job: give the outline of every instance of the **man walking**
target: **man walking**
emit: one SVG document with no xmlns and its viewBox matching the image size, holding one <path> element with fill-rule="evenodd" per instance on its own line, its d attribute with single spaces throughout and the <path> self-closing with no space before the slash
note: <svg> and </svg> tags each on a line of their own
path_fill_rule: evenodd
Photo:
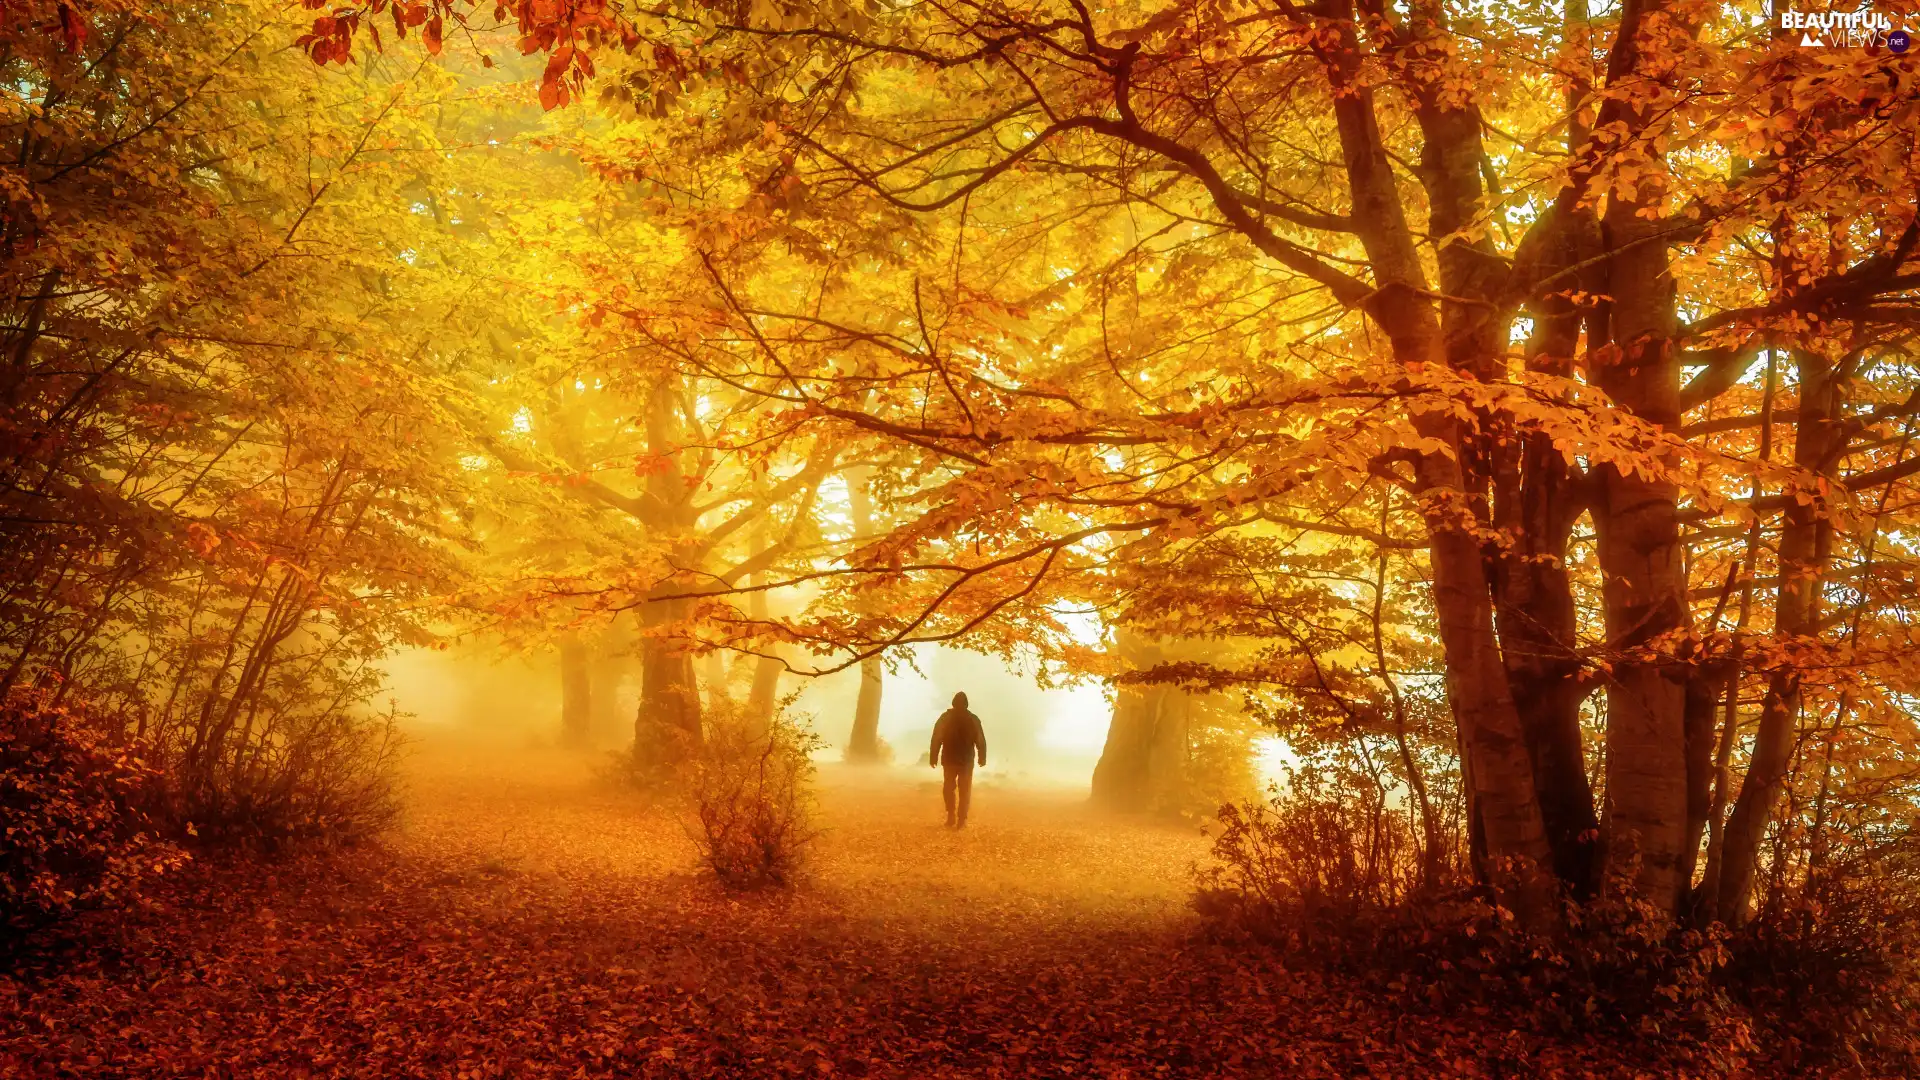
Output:
<svg viewBox="0 0 1920 1080">
<path fill-rule="evenodd" d="M 963 692 L 954 694 L 951 708 L 940 716 L 933 730 L 929 756 L 931 766 L 944 768 L 942 792 L 946 810 L 948 828 L 958 828 L 966 826 L 969 810 L 972 774 L 976 760 L 982 768 L 986 763 L 986 743 L 980 719 L 968 709 L 967 695 Z"/>
</svg>

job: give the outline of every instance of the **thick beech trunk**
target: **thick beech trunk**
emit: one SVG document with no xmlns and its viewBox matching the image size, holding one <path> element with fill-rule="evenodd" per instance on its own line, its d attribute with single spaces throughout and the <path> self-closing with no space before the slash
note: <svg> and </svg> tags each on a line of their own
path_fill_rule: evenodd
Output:
<svg viewBox="0 0 1920 1080">
<path fill-rule="evenodd" d="M 1552 861 L 1524 737 L 1498 644 L 1481 535 L 1486 503 L 1464 470 L 1475 454 L 1475 438 L 1450 411 L 1430 410 L 1415 414 L 1416 431 L 1448 449 L 1424 454 L 1416 462 L 1417 484 L 1430 537 L 1435 606 L 1445 659 L 1448 695 L 1459 731 L 1474 829 L 1484 840 L 1487 861 L 1519 864 L 1520 892 L 1511 898 L 1526 921 L 1540 926 L 1554 919 L 1543 874 Z M 1379 129 L 1372 93 L 1360 77 L 1361 48 L 1352 21 L 1343 24 L 1338 47 L 1322 52 L 1335 88 L 1334 109 L 1350 192 L 1354 227 L 1372 266 L 1377 290 L 1364 302 L 1367 312 L 1386 333 L 1396 359 L 1410 365 L 1487 367 L 1491 326 L 1471 310 L 1437 314 Z M 1461 176 L 1464 168 L 1481 160 L 1467 145 L 1478 125 L 1470 113 L 1429 108 L 1422 123 L 1433 146 L 1423 153 L 1424 180 L 1446 205 L 1429 231 L 1438 235 L 1446 214 L 1462 214 L 1475 196 Z M 1450 277 L 1476 281 L 1495 273 L 1475 247 L 1451 244 L 1441 253 Z"/>
<path fill-rule="evenodd" d="M 1557 872 L 1576 897 L 1592 896 L 1599 886 L 1599 823 L 1588 775 L 1579 715 L 1592 687 L 1586 682 L 1577 640 L 1577 614 L 1568 567 L 1572 529 L 1588 505 L 1591 485 L 1544 432 L 1517 433 L 1496 456 L 1496 521 L 1502 540 L 1494 573 L 1502 646 L 1525 730 Z M 1516 253 L 1516 290 L 1530 293 L 1550 277 L 1579 272 L 1601 249 L 1600 225 L 1587 210 L 1565 213 L 1550 208 L 1534 225 Z M 1562 378 L 1573 374 L 1585 315 L 1557 289 L 1528 299 L 1535 324 L 1526 346 L 1527 371 Z M 1604 291 L 1604 273 L 1590 270 L 1565 285 L 1581 285 L 1596 293 Z"/>
<path fill-rule="evenodd" d="M 702 720 L 698 683 L 689 644 L 670 630 L 686 616 L 687 600 L 674 598 L 670 588 L 641 608 L 645 622 L 640 639 L 641 695 L 635 720 L 633 758 L 645 769 L 671 768 L 687 758 L 702 742 Z M 658 540 L 676 545 L 686 543 L 694 523 L 686 495 L 687 486 L 679 466 L 674 436 L 678 405 L 675 380 L 665 378 L 650 388 L 645 419 L 648 452 L 669 465 L 648 475 L 646 497 L 649 529 Z"/>
<path fill-rule="evenodd" d="M 1538 435 L 1524 442 L 1518 477 L 1503 503 L 1506 548 L 1491 562 L 1502 656 L 1522 728 L 1557 875 L 1577 897 L 1591 896 L 1597 885 L 1598 820 L 1588 779 L 1579 715 L 1587 693 L 1575 640 L 1576 610 L 1564 563 L 1572 522 L 1567 519 L 1566 490 L 1573 483 L 1559 454 Z"/>
<path fill-rule="evenodd" d="M 1686 703 L 1691 667 L 1676 658 L 1673 635 L 1689 628 L 1691 619 L 1679 528 L 1678 488 L 1668 480 L 1608 464 L 1597 469 L 1598 491 L 1592 512 L 1604 585 L 1605 621 L 1612 671 L 1608 682 L 1607 827 L 1608 859 L 1622 862 L 1630 853 L 1638 860 L 1637 884 L 1645 897 L 1665 910 L 1677 913 L 1688 882 L 1682 876 L 1698 838 L 1689 834 Z M 1606 216 L 1606 238 L 1611 248 L 1608 341 L 1595 350 L 1594 379 L 1619 405 L 1644 420 L 1672 428 L 1678 426 L 1680 370 L 1671 336 L 1677 320 L 1666 246 L 1650 235 L 1659 225 L 1639 216 L 1639 202 L 1616 198 Z"/>
<path fill-rule="evenodd" d="M 1158 705 L 1136 687 L 1117 688 L 1106 740 L 1092 777 L 1091 796 L 1096 803 L 1115 810 L 1134 811 L 1146 808 L 1151 771 L 1151 749 Z"/>
<path fill-rule="evenodd" d="M 1130 686 L 1117 689 L 1108 735 L 1092 778 L 1091 795 L 1095 802 L 1108 808 L 1130 812 L 1155 809 L 1166 795 L 1177 793 L 1186 781 L 1187 712 L 1176 688 L 1154 686 Z"/>
<path fill-rule="evenodd" d="M 1680 651 L 1691 617 L 1680 537 L 1677 487 L 1656 474 L 1661 463 L 1649 461 L 1644 469 L 1604 463 L 1595 467 L 1592 513 L 1601 568 L 1608 649 L 1606 791 L 1603 835 L 1606 859 L 1617 870 L 1637 859 L 1636 885 L 1646 898 L 1668 912 L 1679 914 L 1699 837 L 1692 830 L 1687 743 L 1688 681 L 1701 675 Z M 1606 301 L 1588 322 L 1588 376 L 1621 408 L 1650 423 L 1674 429 L 1680 421 L 1680 367 L 1673 338 L 1678 321 L 1663 218 L 1662 153 L 1650 132 L 1669 114 L 1651 95 L 1672 78 L 1669 54 L 1645 46 L 1676 27 L 1659 11 L 1665 0 L 1627 0 L 1608 57 L 1608 86 L 1643 79 L 1650 92 L 1606 99 L 1552 212 L 1570 216 L 1578 212 L 1609 151 L 1642 140 L 1649 163 L 1637 187 L 1611 192 L 1602 223 Z"/>
<path fill-rule="evenodd" d="M 1092 777 L 1091 796 L 1095 802 L 1108 808 L 1130 812 L 1152 809 L 1161 794 L 1180 788 L 1185 779 L 1187 709 L 1181 708 L 1180 692 L 1173 687 L 1125 683 L 1117 687 L 1108 734 Z M 1116 631 L 1116 648 L 1129 670 L 1147 670 L 1165 659 L 1157 647 L 1122 627 Z"/>
<path fill-rule="evenodd" d="M 635 722 L 633 751 L 636 762 L 649 766 L 669 767 L 680 763 L 701 744 L 702 718 L 692 656 L 675 639 L 647 636 L 640 641 L 641 695 Z"/>
<path fill-rule="evenodd" d="M 1470 784 L 1475 823 L 1484 839 L 1487 858 L 1498 861 L 1521 859 L 1526 865 L 1518 868 L 1529 885 L 1553 863 L 1520 719 L 1495 635 L 1489 591 L 1479 540 L 1457 523 L 1462 510 L 1449 510 L 1449 503 L 1458 500 L 1457 472 L 1446 458 L 1431 456 L 1422 461 L 1420 470 L 1430 493 L 1439 495 L 1428 512 L 1435 605 L 1445 658 L 1448 695 L 1462 739 L 1463 771 Z M 1531 918 L 1546 920 L 1542 894 L 1520 897 Z"/>
</svg>

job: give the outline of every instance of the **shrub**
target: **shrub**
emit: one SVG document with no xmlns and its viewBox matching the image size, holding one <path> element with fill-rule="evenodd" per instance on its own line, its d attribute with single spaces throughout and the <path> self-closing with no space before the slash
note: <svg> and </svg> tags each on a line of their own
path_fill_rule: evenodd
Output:
<svg viewBox="0 0 1920 1080">
<path fill-rule="evenodd" d="M 191 823 L 206 842 L 272 850 L 290 843 L 360 843 L 389 828 L 398 815 L 397 766 L 403 744 L 396 712 L 364 713 L 348 708 L 332 708 L 279 715 L 274 723 L 223 739 L 175 738 L 162 745 L 160 759 L 170 779 L 170 797 L 164 807 L 165 824 L 181 832 Z"/>
<path fill-rule="evenodd" d="M 1264 802 L 1230 803 L 1220 806 L 1213 848 L 1214 864 L 1202 871 L 1195 905 L 1211 919 L 1298 949 L 1344 941 L 1352 928 L 1410 899 L 1419 885 L 1421 857 L 1419 838 L 1407 812 L 1367 805 L 1361 799 L 1342 796 L 1313 771 L 1296 771 L 1289 786 Z"/>
<path fill-rule="evenodd" d="M 1727 957 L 1723 933 L 1685 929 L 1617 883 L 1592 903 L 1565 905 L 1563 930 L 1551 937 L 1530 933 L 1493 900 L 1494 890 L 1476 886 L 1458 873 L 1422 882 L 1419 837 L 1411 817 L 1302 778 L 1301 784 L 1263 804 L 1222 807 L 1211 866 L 1202 871 L 1194 906 L 1220 931 L 1258 939 L 1301 960 L 1365 978 L 1421 1007 L 1495 1010 L 1525 1026 L 1552 1031 L 1609 1031 L 1739 1046 L 1746 1034 L 1715 977 Z"/>
<path fill-rule="evenodd" d="M 815 770 L 812 754 L 821 744 L 817 737 L 782 714 L 764 726 L 735 711 L 719 711 L 710 718 L 704 740 L 688 762 L 683 775 L 690 821 L 689 830 L 707 870 L 724 886 L 737 891 L 789 886 L 795 882 L 817 833 L 813 825 L 813 801 L 810 786 Z"/>
<path fill-rule="evenodd" d="M 178 866 L 187 858 L 180 849 L 159 837 L 146 811 L 161 791 L 160 776 L 132 747 L 111 748 L 96 724 L 81 710 L 51 707 L 39 691 L 15 691 L 0 704 L 0 921 L 16 931 L 55 920 L 87 907 L 127 902 L 136 896 L 143 880 Z"/>
<path fill-rule="evenodd" d="M 1920 1075 L 1920 902 L 1920 860 L 1910 837 L 1869 858 L 1826 865 L 1794 885 L 1771 894 L 1756 914 L 1732 936 L 1726 981 L 1734 997 L 1758 1016 L 1792 1067 L 1873 1059 L 1886 1066 L 1887 1074 Z"/>
</svg>

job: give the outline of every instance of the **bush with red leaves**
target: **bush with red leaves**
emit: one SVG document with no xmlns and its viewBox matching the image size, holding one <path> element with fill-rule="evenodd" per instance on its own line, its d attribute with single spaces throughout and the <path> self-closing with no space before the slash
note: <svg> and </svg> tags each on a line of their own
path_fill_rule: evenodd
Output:
<svg viewBox="0 0 1920 1080">
<path fill-rule="evenodd" d="M 82 710 L 52 707 L 41 692 L 16 692 L 0 703 L 0 923 L 15 931 L 54 921 L 83 908 L 126 902 L 135 897 L 143 880 L 180 865 L 187 857 L 178 847 L 158 836 L 144 808 L 151 804 L 162 778 L 130 748 L 112 746 Z"/>
</svg>

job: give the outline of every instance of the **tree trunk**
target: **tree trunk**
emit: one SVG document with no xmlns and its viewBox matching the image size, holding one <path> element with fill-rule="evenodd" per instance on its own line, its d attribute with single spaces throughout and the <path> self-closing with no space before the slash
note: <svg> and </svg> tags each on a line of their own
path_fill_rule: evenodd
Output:
<svg viewBox="0 0 1920 1080">
<path fill-rule="evenodd" d="M 649 769 L 670 768 L 682 762 L 702 743 L 701 711 L 692 657 L 677 641 L 666 637 L 644 636 L 639 643 L 642 675 L 641 698 L 635 722 L 633 754 L 636 762 Z"/>
<path fill-rule="evenodd" d="M 879 721 L 883 688 L 882 661 L 877 657 L 869 657 L 860 664 L 861 682 L 856 703 L 854 720 L 846 751 L 847 760 L 857 762 L 879 762 L 883 757 L 879 736 Z"/>
<path fill-rule="evenodd" d="M 1472 435 L 1450 411 L 1426 409 L 1414 413 L 1415 431 L 1447 449 L 1421 455 L 1416 464 L 1416 484 L 1429 534 L 1435 606 L 1445 659 L 1448 696 L 1461 737 L 1463 778 L 1469 787 L 1471 811 L 1491 863 L 1518 863 L 1519 891 L 1511 897 L 1523 920 L 1541 926 L 1554 921 L 1548 883 L 1543 880 L 1551 855 L 1520 722 L 1495 635 L 1493 610 L 1480 533 L 1486 505 L 1468 483 L 1462 465 L 1473 454 Z M 1372 92 L 1360 75 L 1362 52 L 1352 18 L 1340 24 L 1338 46 L 1322 52 L 1335 92 L 1333 105 L 1352 204 L 1352 222 L 1374 272 L 1376 290 L 1365 299 L 1365 310 L 1387 335 L 1395 358 L 1409 367 L 1488 363 L 1488 358 L 1468 359 L 1486 345 L 1487 327 L 1468 311 L 1437 319 L 1424 271 L 1379 129 Z M 1428 115 L 1427 135 L 1447 142 L 1423 154 L 1429 187 L 1449 204 L 1441 213 L 1465 213 L 1459 170 L 1470 156 L 1476 169 L 1481 158 L 1462 150 L 1462 141 L 1477 136 L 1477 127 L 1457 114 Z M 1446 253 L 1447 263 L 1465 279 L 1491 272 L 1470 246 Z"/>
<path fill-rule="evenodd" d="M 878 762 L 883 757 L 878 731 L 884 679 L 883 665 L 879 657 L 869 657 L 860 664 L 861 682 L 845 753 L 846 759 L 855 762 Z M 869 538 L 874 532 L 874 517 L 869 487 L 871 467 L 860 466 L 846 471 L 845 478 L 849 494 L 851 519 L 856 542 Z"/>
<path fill-rule="evenodd" d="M 1780 568 L 1774 631 L 1776 644 L 1787 645 L 1819 633 L 1821 581 L 1831 559 L 1832 524 L 1825 492 L 1839 488 L 1834 470 L 1844 435 L 1838 428 L 1844 375 L 1822 357 L 1809 351 L 1799 355 L 1800 403 L 1794 458 L 1801 475 L 1817 478 L 1810 491 L 1798 483 L 1789 483 L 1778 556 Z M 1724 831 L 1714 907 L 1720 920 L 1734 924 L 1745 917 L 1756 871 L 1760 843 L 1785 785 L 1791 753 L 1798 731 L 1801 696 L 1799 673 L 1791 664 L 1779 664 L 1769 677 L 1748 769 Z"/>
<path fill-rule="evenodd" d="M 1388 552 L 1384 546 L 1377 550 L 1373 587 L 1373 607 L 1370 618 L 1376 677 L 1380 680 L 1390 702 L 1393 725 L 1392 734 L 1419 818 L 1422 831 L 1420 883 L 1423 889 L 1435 887 L 1442 880 L 1446 851 L 1439 824 L 1422 770 L 1411 745 L 1409 719 L 1405 700 L 1391 666 L 1385 643 L 1383 623 L 1388 591 Z M 1382 500 L 1380 523 L 1381 535 L 1387 534 L 1393 504 L 1390 496 Z"/>
<path fill-rule="evenodd" d="M 718 649 L 705 654 L 702 681 L 705 692 L 705 705 L 708 710 L 717 710 L 730 699 L 728 674 L 725 653 Z"/>
<path fill-rule="evenodd" d="M 1169 797 L 1178 793 L 1184 782 L 1185 711 L 1179 708 L 1177 689 L 1157 686 L 1128 686 L 1117 689 L 1108 735 L 1093 775 L 1090 795 L 1097 804 L 1116 810 L 1133 812 L 1157 809 Z"/>
<path fill-rule="evenodd" d="M 602 743 L 616 733 L 619 726 L 616 711 L 625 658 L 623 654 L 608 652 L 603 642 L 603 647 L 595 651 L 590 661 L 591 688 L 590 717 L 588 739 L 593 742 Z"/>
<path fill-rule="evenodd" d="M 564 745 L 577 748 L 589 743 L 593 713 L 593 691 L 590 649 L 576 637 L 570 635 L 559 643 L 559 654 L 562 697 L 561 740 Z"/>
<path fill-rule="evenodd" d="M 779 682 L 784 666 L 778 656 L 760 656 L 755 658 L 752 681 L 747 702 L 747 716 L 756 736 L 767 731 L 772 722 L 776 708 Z M 763 625 L 770 617 L 768 597 L 765 589 L 756 589 L 749 598 L 749 617 Z M 767 548 L 768 540 L 756 530 L 756 548 L 763 550 Z M 761 585 L 766 583 L 765 575 L 756 575 Z"/>
<path fill-rule="evenodd" d="M 1598 468 L 1599 493 L 1593 510 L 1612 670 L 1608 684 L 1607 829 L 1608 859 L 1619 864 L 1631 852 L 1638 860 L 1637 886 L 1645 897 L 1663 910 L 1678 913 L 1688 881 L 1681 877 L 1689 836 L 1686 701 L 1691 668 L 1674 657 L 1672 635 L 1690 628 L 1691 617 L 1679 530 L 1678 488 L 1663 478 L 1606 464 Z M 1595 362 L 1594 380 L 1623 408 L 1648 422 L 1677 428 L 1680 370 L 1671 338 L 1675 324 L 1674 295 L 1666 245 L 1651 234 L 1659 225 L 1637 216 L 1638 201 L 1615 199 L 1606 215 L 1607 239 L 1614 253 L 1609 268 L 1612 302 L 1608 344 L 1588 352 L 1606 359 Z"/>
<path fill-rule="evenodd" d="M 1515 431 L 1510 419 L 1482 412 L 1473 428 L 1457 424 L 1459 506 L 1448 508 L 1454 529 L 1479 528 L 1498 637 L 1495 647 L 1507 681 L 1555 874 L 1576 896 L 1589 896 L 1597 886 L 1597 823 L 1578 717 L 1588 692 L 1576 641 L 1577 614 L 1565 559 L 1573 525 L 1585 507 L 1584 480 L 1544 433 Z M 1443 296 L 1440 317 L 1444 357 L 1452 369 L 1483 381 L 1504 381 L 1514 297 L 1527 301 L 1536 319 L 1525 360 L 1530 372 L 1565 377 L 1571 373 L 1580 338 L 1581 312 L 1560 293 L 1581 284 L 1595 290 L 1591 271 L 1542 296 L 1532 294 L 1546 278 L 1584 265 L 1599 248 L 1599 225 L 1587 211 L 1549 210 L 1529 231 L 1509 273 L 1491 243 L 1486 211 L 1490 182 L 1480 111 L 1458 95 L 1443 66 L 1428 73 L 1410 71 L 1423 141 L 1419 177 L 1429 199 L 1428 235 L 1440 238 L 1436 261 Z M 1499 775 L 1470 769 L 1470 830 L 1492 828 L 1478 794 L 1482 783 L 1510 784 Z M 1438 8 L 1420 8 L 1399 30 L 1415 40 L 1444 30 Z M 1471 656 L 1483 648 L 1478 627 L 1458 626 L 1458 646 Z M 1473 575 L 1463 569 L 1450 575 L 1459 589 L 1455 603 L 1465 604 Z M 1569 100 L 1571 150 L 1583 136 L 1576 100 Z M 1504 724 L 1507 705 L 1485 701 L 1480 708 Z M 1566 13 L 1570 24 L 1584 20 L 1584 4 L 1575 2 Z M 1503 797 L 1515 804 L 1527 795 L 1522 788 Z M 1462 673 L 1461 694 L 1478 682 Z M 1463 727 L 1463 747 L 1473 742 L 1471 729 Z M 1496 763 L 1501 746 L 1483 750 Z"/>
<path fill-rule="evenodd" d="M 1690 882 L 1683 876 L 1699 838 L 1690 834 L 1686 709 L 1688 680 L 1697 676 L 1689 659 L 1675 656 L 1675 637 L 1691 628 L 1691 615 L 1680 535 L 1677 486 L 1655 475 L 1661 462 L 1642 470 L 1605 464 L 1596 469 L 1597 495 L 1591 508 L 1601 569 L 1611 671 L 1607 689 L 1605 857 L 1616 868 L 1631 855 L 1638 859 L 1637 887 L 1649 901 L 1677 915 Z M 1672 340 L 1678 323 L 1667 241 L 1662 231 L 1664 158 L 1656 143 L 1645 148 L 1650 167 L 1631 193 L 1614 192 L 1603 217 L 1608 302 L 1589 324 L 1589 375 L 1619 407 L 1654 425 L 1678 427 L 1681 366 Z M 1556 210 L 1570 214 L 1608 149 L 1649 135 L 1669 114 L 1652 95 L 1608 97 Z M 1655 88 L 1672 82 L 1671 57 L 1664 51 L 1643 49 L 1651 24 L 1671 30 L 1671 23 L 1649 21 L 1664 0 L 1629 0 L 1608 56 L 1608 86 L 1639 77 Z"/>
<path fill-rule="evenodd" d="M 756 658 L 753 681 L 748 698 L 748 715 L 757 732 L 763 732 L 771 725 L 777 706 L 779 680 L 783 671 L 783 665 L 778 658 L 762 656 Z"/>
<path fill-rule="evenodd" d="M 1147 684 L 1124 684 L 1117 687 L 1108 735 L 1092 777 L 1091 796 L 1096 803 L 1112 809 L 1131 812 L 1153 809 L 1158 801 L 1184 783 L 1185 713 L 1174 700 L 1180 691 L 1172 687 Z M 1147 670 L 1164 660 L 1158 648 L 1124 627 L 1115 629 L 1116 649 L 1130 671 Z"/>
<path fill-rule="evenodd" d="M 698 683 L 688 642 L 674 634 L 661 632 L 686 617 L 688 600 L 674 598 L 673 586 L 667 585 L 641 608 L 644 620 L 639 644 L 642 684 L 634 731 L 633 760 L 645 771 L 662 771 L 682 763 L 702 742 L 702 720 Z M 674 435 L 678 408 L 676 379 L 664 377 L 649 390 L 645 420 L 648 452 L 668 464 L 649 474 L 646 486 L 650 538 L 659 543 L 683 547 L 687 543 L 694 522 Z"/>
<path fill-rule="evenodd" d="M 1146 808 L 1150 779 L 1151 751 L 1156 703 L 1139 687 L 1119 687 L 1116 691 L 1107 737 L 1092 777 L 1091 796 L 1096 803 L 1114 810 L 1137 811 Z"/>
<path fill-rule="evenodd" d="M 1562 561 L 1546 562 L 1548 554 L 1564 557 L 1568 533 L 1543 523 L 1539 532 L 1520 527 L 1509 533 L 1512 546 L 1497 559 L 1493 568 L 1500 645 L 1540 803 L 1555 873 L 1577 898 L 1592 897 L 1597 887 L 1598 820 L 1587 773 L 1579 713 L 1587 695 L 1575 646 L 1575 605 Z M 1523 482 L 1523 503 L 1552 492 L 1551 484 Z M 1530 465 L 1559 454 L 1529 442 L 1526 450 Z M 1538 522 L 1541 515 L 1522 513 Z"/>
<path fill-rule="evenodd" d="M 1718 682 L 1711 672 L 1702 671 L 1685 683 L 1685 704 L 1687 803 L 1686 841 L 1681 853 L 1679 872 L 1685 914 L 1693 914 L 1691 886 L 1700 862 L 1700 842 L 1711 811 L 1715 770 L 1715 743 Z"/>
<path fill-rule="evenodd" d="M 1488 585 L 1478 539 L 1461 527 L 1447 505 L 1458 498 L 1457 469 L 1445 458 L 1434 454 L 1421 461 L 1423 482 L 1441 498 L 1429 502 L 1428 516 L 1435 606 L 1446 663 L 1446 686 L 1463 748 L 1463 774 L 1471 785 L 1473 815 L 1490 861 L 1520 860 L 1522 915 L 1537 924 L 1552 920 L 1539 878 L 1553 863 L 1520 719 L 1496 639 Z M 1480 872 L 1491 878 L 1496 867 L 1483 865 Z"/>
</svg>

